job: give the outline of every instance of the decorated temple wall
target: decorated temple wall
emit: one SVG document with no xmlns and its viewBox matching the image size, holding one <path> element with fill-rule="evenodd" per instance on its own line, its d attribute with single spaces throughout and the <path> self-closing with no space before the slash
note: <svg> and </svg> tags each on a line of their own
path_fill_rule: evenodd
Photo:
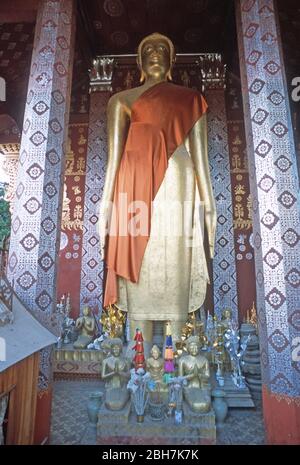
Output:
<svg viewBox="0 0 300 465">
<path fill-rule="evenodd" d="M 229 73 L 227 81 L 226 102 L 227 124 L 230 166 L 232 193 L 232 204 L 236 269 L 239 321 L 242 322 L 247 315 L 247 312 L 256 301 L 255 266 L 253 244 L 252 215 L 252 201 L 250 191 L 247 152 L 242 99 L 241 86 L 239 79 L 234 75 Z"/>
<path fill-rule="evenodd" d="M 83 220 L 84 210 L 85 186 L 87 144 L 88 128 L 88 122 L 69 123 L 69 131 L 65 177 L 64 182 L 63 207 L 59 259 L 59 266 L 57 295 L 58 301 L 65 294 L 70 293 L 72 308 L 71 317 L 75 318 L 79 315 L 80 301 L 80 279 L 82 263 Z"/>
</svg>

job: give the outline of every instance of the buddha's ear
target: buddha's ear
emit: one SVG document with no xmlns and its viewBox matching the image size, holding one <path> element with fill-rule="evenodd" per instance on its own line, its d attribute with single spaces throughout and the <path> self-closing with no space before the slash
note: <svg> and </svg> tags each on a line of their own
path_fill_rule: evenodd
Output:
<svg viewBox="0 0 300 465">
<path fill-rule="evenodd" d="M 140 83 L 143 83 L 144 82 L 146 77 L 141 65 L 139 58 L 139 56 L 137 56 L 136 61 L 138 68 L 140 72 Z"/>
<path fill-rule="evenodd" d="M 172 60 L 170 69 L 169 70 L 167 74 L 167 79 L 171 81 L 173 80 L 172 73 L 172 71 L 176 61 L 176 55 Z"/>
<path fill-rule="evenodd" d="M 172 75 L 172 69 L 170 69 L 167 74 L 167 76 L 166 76 L 169 81 L 172 81 L 173 80 Z"/>
<path fill-rule="evenodd" d="M 145 80 L 146 76 L 144 72 L 140 66 L 140 83 L 143 83 Z"/>
</svg>

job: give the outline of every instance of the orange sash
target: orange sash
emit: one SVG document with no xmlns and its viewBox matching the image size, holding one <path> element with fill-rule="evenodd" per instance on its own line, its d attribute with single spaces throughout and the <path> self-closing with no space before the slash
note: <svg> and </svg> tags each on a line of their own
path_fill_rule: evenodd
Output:
<svg viewBox="0 0 300 465">
<path fill-rule="evenodd" d="M 208 108 L 205 100 L 200 93 L 191 89 L 166 82 L 162 82 L 147 89 L 132 105 L 131 122 L 125 147 L 116 178 L 113 203 L 114 207 L 113 220 L 107 242 L 106 264 L 107 268 L 104 301 L 104 307 L 116 303 L 118 299 L 117 284 L 117 275 L 135 283 L 138 282 L 143 258 L 150 234 L 151 226 L 151 206 L 162 182 L 168 166 L 168 160 L 175 151 L 184 141 L 191 129 Z M 142 235 L 124 234 L 132 218 L 138 212 L 128 213 L 128 208 L 133 201 L 142 201 L 148 208 L 148 223 Z M 126 193 L 126 205 L 122 204 L 124 197 Z"/>
</svg>

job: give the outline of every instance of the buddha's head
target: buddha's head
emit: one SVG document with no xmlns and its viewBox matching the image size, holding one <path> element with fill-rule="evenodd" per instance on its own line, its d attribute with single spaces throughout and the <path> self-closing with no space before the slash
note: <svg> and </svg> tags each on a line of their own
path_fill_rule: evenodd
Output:
<svg viewBox="0 0 300 465">
<path fill-rule="evenodd" d="M 119 357 L 120 353 L 121 354 L 123 346 L 122 340 L 118 338 L 114 338 L 109 341 L 110 349 L 112 355 L 116 357 Z"/>
<path fill-rule="evenodd" d="M 230 308 L 227 308 L 223 310 L 222 315 L 222 320 L 231 320 L 232 316 L 232 312 Z"/>
<path fill-rule="evenodd" d="M 151 350 L 151 354 L 153 358 L 153 359 L 158 360 L 161 354 L 161 352 L 157 345 L 154 345 Z"/>
<path fill-rule="evenodd" d="M 196 336 L 190 336 L 186 342 L 186 347 L 189 354 L 193 356 L 197 356 L 199 352 L 200 346 L 199 338 Z"/>
<path fill-rule="evenodd" d="M 139 43 L 137 62 L 141 72 L 141 76 L 140 81 L 142 82 L 149 79 L 154 79 L 159 81 L 168 80 L 166 79 L 172 80 L 171 71 L 175 61 L 175 50 L 172 41 L 167 37 L 158 33 L 154 33 L 147 36 Z"/>
<path fill-rule="evenodd" d="M 83 315 L 85 316 L 89 316 L 90 314 L 90 308 L 87 306 L 86 305 L 83 309 Z"/>
</svg>

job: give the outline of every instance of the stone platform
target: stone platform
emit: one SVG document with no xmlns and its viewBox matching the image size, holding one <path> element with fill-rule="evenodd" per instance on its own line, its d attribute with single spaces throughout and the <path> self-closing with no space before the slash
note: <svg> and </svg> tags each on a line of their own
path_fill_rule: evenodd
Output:
<svg viewBox="0 0 300 465">
<path fill-rule="evenodd" d="M 213 382 L 214 387 L 225 391 L 226 395 L 225 399 L 229 408 L 256 408 L 252 398 L 249 388 L 247 387 L 239 389 L 234 384 L 230 374 L 226 373 L 225 378 L 225 384 L 223 387 L 219 387 L 216 381 Z"/>
<path fill-rule="evenodd" d="M 72 344 L 65 344 L 62 349 L 55 349 L 54 353 L 53 368 L 55 380 L 100 379 L 101 375 L 102 362 L 104 357 L 103 352 L 99 350 L 92 350 L 74 349 Z"/>
<path fill-rule="evenodd" d="M 99 412 L 99 418 L 97 428 L 97 444 L 102 445 L 106 444 L 115 445 L 138 445 L 193 445 L 216 444 L 216 436 L 215 415 L 213 410 L 206 414 L 197 415 L 190 410 L 188 406 L 184 403 L 183 412 L 183 423 L 179 425 L 175 425 L 174 417 L 167 417 L 162 421 L 158 421 L 152 420 L 146 409 L 146 411 L 143 423 L 137 423 L 136 414 L 130 409 L 130 401 L 121 412 L 113 412 L 108 410 L 103 404 Z"/>
</svg>

